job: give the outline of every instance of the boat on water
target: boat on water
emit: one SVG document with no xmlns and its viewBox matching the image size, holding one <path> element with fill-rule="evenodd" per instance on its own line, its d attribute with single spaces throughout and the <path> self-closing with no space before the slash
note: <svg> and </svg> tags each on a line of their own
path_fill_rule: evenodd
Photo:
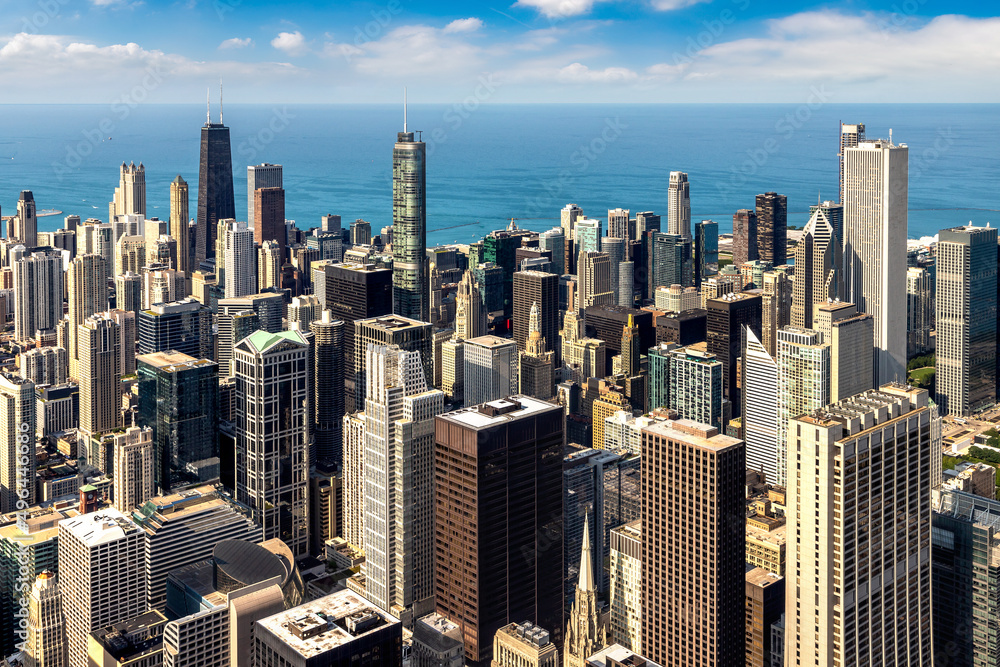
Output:
<svg viewBox="0 0 1000 667">
<path fill-rule="evenodd" d="M 44 217 L 49 216 L 60 215 L 63 213 L 61 210 L 49 209 L 41 209 L 36 212 L 36 217 Z"/>
</svg>

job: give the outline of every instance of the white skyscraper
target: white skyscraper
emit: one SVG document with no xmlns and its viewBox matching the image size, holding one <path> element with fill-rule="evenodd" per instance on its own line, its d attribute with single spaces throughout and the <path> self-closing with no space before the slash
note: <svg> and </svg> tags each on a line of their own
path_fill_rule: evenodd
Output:
<svg viewBox="0 0 1000 667">
<path fill-rule="evenodd" d="M 132 426 L 123 433 L 114 435 L 112 445 L 114 454 L 114 507 L 124 515 L 128 515 L 152 497 L 154 492 L 154 479 L 153 466 L 154 456 L 152 431 L 149 427 L 141 428 Z"/>
<path fill-rule="evenodd" d="M 821 408 L 829 404 L 831 369 L 830 343 L 824 342 L 822 334 L 812 330 L 793 327 L 786 327 L 777 332 L 777 359 L 778 379 L 776 392 L 778 409 L 777 436 L 777 476 L 772 483 L 784 486 L 787 481 L 787 444 L 789 419 Z"/>
<path fill-rule="evenodd" d="M 668 197 L 667 234 L 680 235 L 689 240 L 692 238 L 689 184 L 687 172 L 671 171 L 669 175 Z"/>
<path fill-rule="evenodd" d="M 456 297 L 456 310 L 455 329 L 456 337 L 464 340 L 481 336 L 486 333 L 487 327 L 485 307 L 482 301 L 478 285 L 471 270 L 466 270 L 458 286 Z"/>
<path fill-rule="evenodd" d="M 25 667 L 68 667 L 66 628 L 66 623 L 63 606 L 63 599 L 54 573 L 47 570 L 38 575 L 28 599 L 28 637 L 24 648 L 25 660 Z"/>
<path fill-rule="evenodd" d="M 131 519 L 114 509 L 109 508 L 60 521 L 58 542 L 59 586 L 63 596 L 69 663 L 70 667 L 88 667 L 87 638 L 92 631 L 126 619 L 134 618 L 145 611 L 143 533 Z"/>
<path fill-rule="evenodd" d="M 391 610 L 407 623 L 433 610 L 434 507 L 433 488 L 434 416 L 444 411 L 444 394 L 438 390 L 428 390 L 419 352 L 407 352 L 398 347 L 369 344 L 366 351 L 367 378 L 364 416 L 365 426 L 364 536 L 366 597 L 380 608 Z"/>
<path fill-rule="evenodd" d="M 146 216 L 146 187 L 144 166 L 141 162 L 137 167 L 133 162 L 127 165 L 123 162 L 120 168 L 120 182 L 114 193 L 114 197 L 109 207 L 109 222 L 113 221 L 116 216 L 136 214 Z"/>
<path fill-rule="evenodd" d="M 874 381 L 875 386 L 905 378 L 906 354 L 906 258 L 908 179 L 908 150 L 905 144 L 898 145 L 882 139 L 862 142 L 844 150 L 844 250 L 849 298 L 862 311 L 874 317 L 875 360 Z"/>
<path fill-rule="evenodd" d="M 70 377 L 78 378 L 78 328 L 89 316 L 108 310 L 108 291 L 107 287 L 108 267 L 102 255 L 91 253 L 79 255 L 71 261 L 67 271 L 69 332 L 69 346 L 68 350 Z"/>
<path fill-rule="evenodd" d="M 0 373 L 0 512 L 7 513 L 16 511 L 18 498 L 25 501 L 29 508 L 35 504 L 35 489 L 36 459 L 34 453 L 36 414 L 35 383 L 12 374 Z"/>
<path fill-rule="evenodd" d="M 255 521 L 262 526 L 264 539 L 281 538 L 295 554 L 306 553 L 308 546 L 307 498 L 309 465 L 308 449 L 311 442 L 310 421 L 310 345 L 298 331 L 272 333 L 258 329 L 235 345 L 232 360 L 236 385 L 236 474 L 237 500 L 250 507 Z"/>
<path fill-rule="evenodd" d="M 471 406 L 507 397 L 518 393 L 518 351 L 515 341 L 490 335 L 465 340 L 464 353 L 464 405 Z"/>
<path fill-rule="evenodd" d="M 22 341 L 33 339 L 38 331 L 52 330 L 62 317 L 63 307 L 63 265 L 61 252 L 56 251 L 40 251 L 13 261 L 14 312 L 15 340 Z"/>
<path fill-rule="evenodd" d="M 78 328 L 79 362 L 79 389 L 80 429 L 91 435 L 103 434 L 120 428 L 122 423 L 121 405 L 122 335 L 121 327 L 112 317 L 109 312 L 89 316 Z"/>
<path fill-rule="evenodd" d="M 743 358 L 743 423 L 746 448 L 746 468 L 764 472 L 769 483 L 773 483 L 784 474 L 779 471 L 778 440 L 778 373 L 777 364 L 751 329 L 745 327 L 746 341 Z"/>
<path fill-rule="evenodd" d="M 255 228 L 255 204 L 254 193 L 256 189 L 268 187 L 283 188 L 283 170 L 282 165 L 263 163 L 263 164 L 247 167 L 247 222 L 251 230 Z"/>
<path fill-rule="evenodd" d="M 225 238 L 225 298 L 233 298 L 256 294 L 256 254 L 253 230 L 249 228 L 246 222 L 233 222 L 228 225 Z"/>
</svg>

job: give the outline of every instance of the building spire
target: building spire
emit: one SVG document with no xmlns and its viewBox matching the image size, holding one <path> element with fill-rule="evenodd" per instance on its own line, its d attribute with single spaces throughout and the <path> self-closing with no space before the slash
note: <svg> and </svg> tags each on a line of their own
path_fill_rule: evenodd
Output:
<svg viewBox="0 0 1000 667">
<path fill-rule="evenodd" d="M 206 120 L 206 124 L 211 124 L 210 111 L 210 86 L 206 90 L 206 99 L 207 109 Z"/>
<path fill-rule="evenodd" d="M 589 525 L 589 510 L 585 515 L 585 522 L 583 532 L 583 539 L 581 553 L 580 569 L 578 589 L 584 591 L 595 591 L 596 589 L 594 582 L 593 570 L 591 556 L 590 536 Z"/>
<path fill-rule="evenodd" d="M 407 131 L 407 95 L 406 88 L 404 85 L 404 128 L 403 132 L 406 133 Z"/>
<path fill-rule="evenodd" d="M 220 125 L 223 124 L 223 80 L 220 75 Z"/>
<path fill-rule="evenodd" d="M 529 334 L 534 333 L 540 333 L 540 326 L 537 302 L 533 302 L 530 310 L 529 319 Z"/>
</svg>

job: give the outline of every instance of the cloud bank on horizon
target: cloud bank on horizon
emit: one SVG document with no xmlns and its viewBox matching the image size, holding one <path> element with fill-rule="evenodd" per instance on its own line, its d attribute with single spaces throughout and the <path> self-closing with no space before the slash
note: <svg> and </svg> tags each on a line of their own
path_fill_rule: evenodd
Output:
<svg viewBox="0 0 1000 667">
<path fill-rule="evenodd" d="M 151 102 L 200 101 L 206 85 L 225 77 L 228 99 L 234 102 L 396 102 L 400 85 L 408 85 L 416 102 L 452 102 L 467 99 L 487 79 L 494 102 L 802 102 L 819 87 L 837 102 L 1000 102 L 1000 17 L 983 14 L 991 8 L 965 0 L 949 2 L 949 14 L 932 16 L 926 0 L 862 9 L 851 0 L 809 8 L 779 0 L 760 7 L 752 0 L 508 0 L 495 4 L 393 0 L 353 3 L 297 3 L 294 9 L 255 0 L 92 0 L 87 4 L 58 0 L 7 2 L 0 24 L 0 86 L 19 90 L 17 101 L 107 103 L 140 87 Z"/>
</svg>

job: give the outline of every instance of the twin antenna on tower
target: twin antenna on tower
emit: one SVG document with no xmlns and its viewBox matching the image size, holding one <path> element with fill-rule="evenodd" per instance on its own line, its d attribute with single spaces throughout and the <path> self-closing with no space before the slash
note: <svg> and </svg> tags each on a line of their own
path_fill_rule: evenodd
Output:
<svg viewBox="0 0 1000 667">
<path fill-rule="evenodd" d="M 220 120 L 219 125 L 223 124 L 223 82 L 220 76 Z M 206 92 L 207 112 L 206 123 L 211 125 L 210 106 L 210 88 L 208 88 Z"/>
<path fill-rule="evenodd" d="M 404 121 L 404 127 L 403 132 L 406 133 L 408 132 L 407 125 L 407 90 L 404 85 L 404 97 L 403 101 Z M 422 131 L 419 130 L 414 132 L 421 135 L 418 139 L 418 141 L 422 141 Z"/>
</svg>

